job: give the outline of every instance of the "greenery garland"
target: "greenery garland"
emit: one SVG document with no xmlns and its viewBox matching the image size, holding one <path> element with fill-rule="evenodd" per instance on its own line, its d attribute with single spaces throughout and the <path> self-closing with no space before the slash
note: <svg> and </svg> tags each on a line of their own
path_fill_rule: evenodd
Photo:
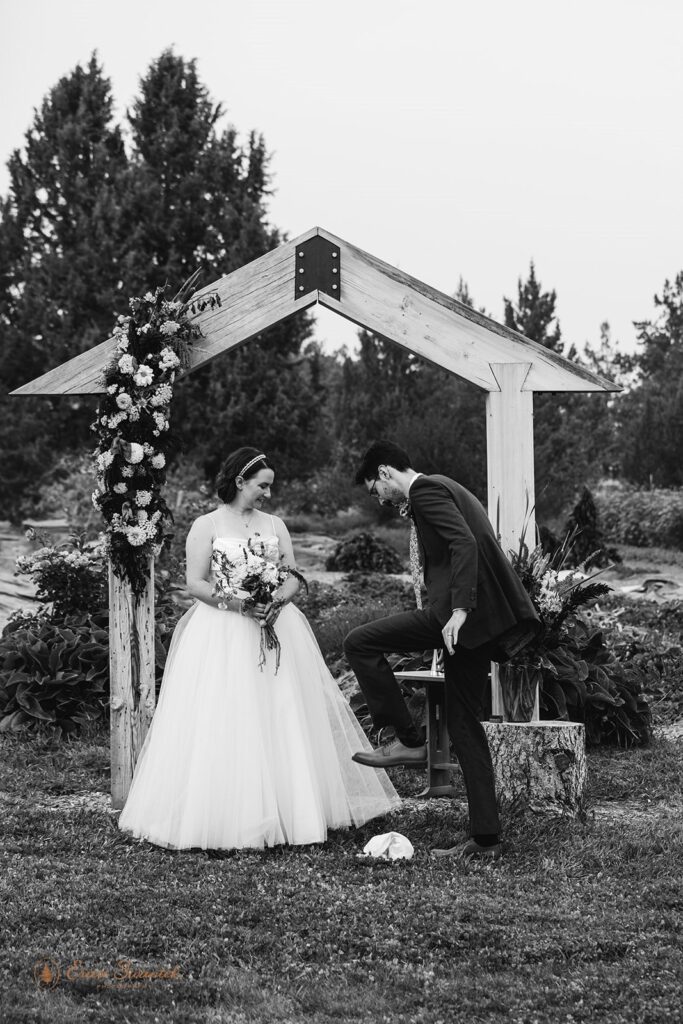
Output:
<svg viewBox="0 0 683 1024">
<path fill-rule="evenodd" d="M 93 506 L 101 512 L 105 520 L 106 549 L 116 574 L 129 582 L 135 595 L 139 596 L 146 589 L 148 558 L 159 553 L 165 537 L 164 526 L 174 518 L 161 493 L 170 459 L 178 447 L 170 431 L 170 406 L 176 374 L 188 368 L 191 345 L 202 332 L 188 319 L 188 314 L 221 305 L 215 291 L 195 300 L 190 299 L 199 275 L 197 271 L 171 300 L 166 297 L 168 285 L 129 300 L 131 315 L 118 317 L 113 333 L 116 340 L 115 353 L 101 375 L 105 390 L 92 429 L 99 439 L 94 452 L 98 485 L 92 496 Z"/>
</svg>

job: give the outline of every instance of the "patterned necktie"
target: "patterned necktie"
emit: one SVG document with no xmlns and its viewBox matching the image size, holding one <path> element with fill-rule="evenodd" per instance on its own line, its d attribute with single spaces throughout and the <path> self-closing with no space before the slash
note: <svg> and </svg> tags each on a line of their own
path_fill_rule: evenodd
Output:
<svg viewBox="0 0 683 1024">
<path fill-rule="evenodd" d="M 418 609 L 422 609 L 422 590 L 423 574 L 420 556 L 419 545 L 415 523 L 411 513 L 410 503 L 406 500 L 399 508 L 399 512 L 403 517 L 410 516 L 411 522 L 410 528 L 409 557 L 412 581 Z"/>
</svg>

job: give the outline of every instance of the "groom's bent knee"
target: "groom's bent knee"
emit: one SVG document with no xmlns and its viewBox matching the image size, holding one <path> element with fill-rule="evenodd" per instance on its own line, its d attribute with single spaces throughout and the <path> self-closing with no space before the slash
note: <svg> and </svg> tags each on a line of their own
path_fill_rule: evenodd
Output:
<svg viewBox="0 0 683 1024">
<path fill-rule="evenodd" d="M 345 654 L 349 657 L 367 650 L 367 626 L 361 625 L 351 630 L 344 639 L 343 644 Z"/>
</svg>

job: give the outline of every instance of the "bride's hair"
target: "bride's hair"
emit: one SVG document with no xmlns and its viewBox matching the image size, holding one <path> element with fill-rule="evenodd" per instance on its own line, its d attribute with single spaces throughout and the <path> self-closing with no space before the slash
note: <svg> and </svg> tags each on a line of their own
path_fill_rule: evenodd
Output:
<svg viewBox="0 0 683 1024">
<path fill-rule="evenodd" d="M 228 503 L 234 499 L 237 493 L 236 478 L 241 475 L 245 480 L 257 474 L 260 470 L 272 468 L 269 464 L 266 457 L 258 449 L 251 447 L 241 447 L 227 456 L 216 477 L 215 484 L 216 493 L 221 501 Z"/>
</svg>

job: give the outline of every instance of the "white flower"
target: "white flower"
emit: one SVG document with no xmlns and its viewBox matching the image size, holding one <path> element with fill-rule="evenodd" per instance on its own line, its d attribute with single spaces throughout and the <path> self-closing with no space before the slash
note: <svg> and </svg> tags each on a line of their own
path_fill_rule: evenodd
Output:
<svg viewBox="0 0 683 1024">
<path fill-rule="evenodd" d="M 124 494 L 128 489 L 127 485 L 124 481 L 114 484 L 113 491 L 118 494 Z"/>
<path fill-rule="evenodd" d="M 149 324 L 144 324 L 139 330 L 138 334 L 146 335 L 151 329 L 151 325 Z"/>
<path fill-rule="evenodd" d="M 121 467 L 121 472 L 122 476 L 129 478 L 134 475 L 134 471 L 132 467 L 128 466 Z"/>
<path fill-rule="evenodd" d="M 146 302 L 151 303 L 155 301 L 155 298 L 154 294 L 150 291 L 148 291 L 143 297 Z"/>
<path fill-rule="evenodd" d="M 131 408 L 132 404 L 132 399 L 130 395 L 122 391 L 116 398 L 116 403 L 120 410 L 126 410 Z"/>
<path fill-rule="evenodd" d="M 118 389 L 118 385 L 116 384 L 112 384 L 107 387 L 107 392 L 111 395 L 116 393 Z"/>
<path fill-rule="evenodd" d="M 152 467 L 156 469 L 160 469 L 164 467 L 166 463 L 165 457 L 163 453 L 158 453 L 152 457 L 151 462 Z"/>
<path fill-rule="evenodd" d="M 147 538 L 145 530 L 139 526 L 130 526 L 125 529 L 125 534 L 128 541 L 131 545 L 136 547 L 144 545 Z"/>
<path fill-rule="evenodd" d="M 127 374 L 135 374 L 136 363 L 133 357 L 129 353 L 121 356 L 118 362 L 118 365 L 121 372 Z"/>
<path fill-rule="evenodd" d="M 100 505 L 102 495 L 97 488 L 92 494 L 92 503 L 95 508 L 99 510 L 101 507 L 101 503 Z"/>
<path fill-rule="evenodd" d="M 108 423 L 108 419 L 106 416 L 102 416 L 100 419 L 100 423 L 103 425 L 107 425 Z"/>
<path fill-rule="evenodd" d="M 137 512 L 137 518 L 138 524 L 143 526 L 147 523 L 148 519 L 148 512 L 144 509 L 139 509 Z"/>
<path fill-rule="evenodd" d="M 179 329 L 180 325 L 173 321 L 167 320 L 160 326 L 159 330 L 161 334 L 168 336 L 172 336 L 176 334 Z"/>
<path fill-rule="evenodd" d="M 135 373 L 134 380 L 137 385 L 143 387 L 152 383 L 153 379 L 153 372 L 152 368 L 144 364 L 139 366 L 138 371 Z"/>
<path fill-rule="evenodd" d="M 168 369 L 176 367 L 180 364 L 180 360 L 174 351 L 170 347 L 165 347 L 160 354 L 160 367 L 163 369 Z"/>
<path fill-rule="evenodd" d="M 134 422 L 140 419 L 140 409 L 134 405 L 129 411 L 127 415 L 128 415 L 129 420 Z"/>
<path fill-rule="evenodd" d="M 155 450 L 149 442 L 145 442 L 143 446 L 144 451 L 146 455 L 151 456 L 155 455 Z"/>
<path fill-rule="evenodd" d="M 119 315 L 117 318 L 117 323 L 120 325 L 126 325 L 129 321 L 130 317 L 123 315 Z"/>
<path fill-rule="evenodd" d="M 135 495 L 135 501 L 136 505 L 143 507 L 148 505 L 152 499 L 152 492 L 145 490 L 138 490 Z"/>
<path fill-rule="evenodd" d="M 276 585 L 278 582 L 278 569 L 274 566 L 269 566 L 262 572 L 262 577 L 263 581 L 267 584 Z"/>
<path fill-rule="evenodd" d="M 172 389 L 168 384 L 164 383 L 157 388 L 151 398 L 149 399 L 150 405 L 156 407 L 167 404 L 171 401 L 172 395 Z"/>
<path fill-rule="evenodd" d="M 127 418 L 126 412 L 122 411 L 109 418 L 108 425 L 110 429 L 115 429 L 119 424 L 121 422 Z"/>
<path fill-rule="evenodd" d="M 125 336 L 119 337 L 116 347 L 116 352 L 123 353 L 127 352 L 129 345 L 129 339 Z"/>
<path fill-rule="evenodd" d="M 103 470 L 109 467 L 113 463 L 114 457 L 113 453 L 109 450 L 98 455 L 97 460 L 98 469 Z"/>
<path fill-rule="evenodd" d="M 142 461 L 144 457 L 145 451 L 142 445 L 135 442 L 130 442 L 129 449 L 126 455 L 126 460 L 130 463 L 135 464 Z"/>
</svg>

